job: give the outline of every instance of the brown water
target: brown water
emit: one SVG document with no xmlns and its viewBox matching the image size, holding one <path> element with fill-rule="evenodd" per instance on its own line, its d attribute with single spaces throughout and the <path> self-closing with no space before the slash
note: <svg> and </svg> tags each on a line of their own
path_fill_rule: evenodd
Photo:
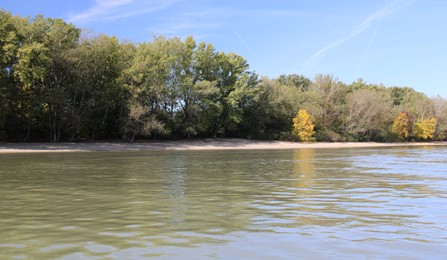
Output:
<svg viewBox="0 0 447 260">
<path fill-rule="evenodd" d="M 418 148 L 343 149 L 259 151 L 108 152 L 36 154 L 0 154 L 0 259 L 142 259 L 151 257 L 189 259 L 217 258 L 232 259 L 322 259 L 345 258 L 376 259 L 441 259 L 447 257 L 447 147 L 424 147 Z"/>
</svg>

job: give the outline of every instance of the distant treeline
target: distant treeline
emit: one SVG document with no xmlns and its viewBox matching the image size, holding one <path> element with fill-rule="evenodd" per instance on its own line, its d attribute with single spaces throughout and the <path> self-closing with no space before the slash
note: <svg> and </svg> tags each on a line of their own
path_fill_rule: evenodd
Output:
<svg viewBox="0 0 447 260">
<path fill-rule="evenodd" d="M 23 141 L 42 141 L 118 139 L 131 142 L 136 138 L 174 139 L 212 137 L 235 137 L 259 139 L 295 139 L 297 135 L 292 132 L 293 119 L 299 110 L 306 111 L 314 125 L 313 140 L 330 141 L 445 140 L 447 135 L 447 101 L 439 97 L 431 99 L 409 87 L 389 87 L 357 81 L 351 84 L 346 84 L 329 75 L 318 75 L 312 80 L 300 75 L 283 75 L 275 79 L 262 78 L 250 70 L 246 60 L 237 54 L 219 52 L 210 43 L 198 43 L 191 37 L 185 39 L 157 37 L 151 42 L 140 43 L 124 42 L 105 35 L 81 36 L 81 30 L 59 19 L 51 19 L 40 16 L 33 18 L 14 16 L 4 10 L 0 12 L 0 140 Z"/>
</svg>

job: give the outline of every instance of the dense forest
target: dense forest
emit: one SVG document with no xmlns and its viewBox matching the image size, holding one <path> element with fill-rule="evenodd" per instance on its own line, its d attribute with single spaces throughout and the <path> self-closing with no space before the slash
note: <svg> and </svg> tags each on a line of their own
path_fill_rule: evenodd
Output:
<svg viewBox="0 0 447 260">
<path fill-rule="evenodd" d="M 44 141 L 117 139 L 132 142 L 136 139 L 175 139 L 213 137 L 233 137 L 261 139 L 336 141 L 374 141 L 447 140 L 447 101 L 441 97 L 431 98 L 408 87 L 386 87 L 380 84 L 368 84 L 361 80 L 348 84 L 341 82 L 331 75 L 317 75 L 313 80 L 297 74 L 282 75 L 275 79 L 260 76 L 250 70 L 247 61 L 238 54 L 219 52 L 209 43 L 197 43 L 191 36 L 185 39 L 157 37 L 150 42 L 138 43 L 120 41 L 115 37 L 103 35 L 89 35 L 60 19 L 52 19 L 39 16 L 32 18 L 15 16 L 5 11 L 0 11 L 0 140 L 19 141 Z M 300 128 L 301 121 L 306 124 Z"/>
</svg>

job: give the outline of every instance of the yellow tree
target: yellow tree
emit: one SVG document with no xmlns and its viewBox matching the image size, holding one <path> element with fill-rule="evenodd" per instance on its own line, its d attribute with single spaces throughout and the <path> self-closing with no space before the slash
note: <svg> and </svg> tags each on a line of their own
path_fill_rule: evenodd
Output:
<svg viewBox="0 0 447 260">
<path fill-rule="evenodd" d="M 410 120 L 407 113 L 405 112 L 400 112 L 394 121 L 392 126 L 391 131 L 394 135 L 396 135 L 399 140 L 405 140 L 409 138 L 411 131 L 410 124 Z"/>
<path fill-rule="evenodd" d="M 425 140 L 432 139 L 434 135 L 436 129 L 436 125 L 437 121 L 436 118 L 429 118 L 431 119 L 426 119 L 420 120 L 415 123 L 414 130 L 414 136 L 418 139 Z"/>
<path fill-rule="evenodd" d="M 315 126 L 313 120 L 311 116 L 306 110 L 302 109 L 300 109 L 297 114 L 295 118 L 293 118 L 293 134 L 301 141 L 307 142 L 308 141 L 314 141 L 313 135 L 316 134 L 314 130 Z"/>
</svg>

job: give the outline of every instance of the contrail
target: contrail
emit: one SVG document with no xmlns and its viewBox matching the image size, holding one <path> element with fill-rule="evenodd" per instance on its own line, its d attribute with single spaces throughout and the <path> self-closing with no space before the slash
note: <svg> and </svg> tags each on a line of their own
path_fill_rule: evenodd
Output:
<svg viewBox="0 0 447 260">
<path fill-rule="evenodd" d="M 359 75 L 359 72 L 362 66 L 363 66 L 364 60 L 365 59 L 377 34 L 378 30 L 380 26 L 383 15 L 382 15 L 378 17 L 377 23 L 375 29 L 370 39 L 366 49 L 365 48 L 365 52 L 363 54 L 356 72 L 356 75 Z M 385 7 L 389 5 L 389 1 L 388 0 Z"/>
<path fill-rule="evenodd" d="M 255 55 L 251 49 L 249 48 L 247 44 L 242 38 L 239 34 L 234 28 L 235 27 L 230 26 L 230 27 L 235 34 L 239 39 L 245 47 L 250 53 L 254 58 L 255 56 Z"/>
<path fill-rule="evenodd" d="M 412 0 L 408 1 L 402 0 L 395 0 L 378 11 L 372 14 L 364 20 L 356 27 L 345 36 L 336 40 L 325 46 L 316 52 L 307 59 L 304 63 L 304 67 L 310 68 L 317 64 L 322 55 L 331 50 L 343 44 L 361 33 L 370 27 L 373 22 L 398 10 L 401 6 L 405 4 L 409 4 L 418 0 Z"/>
</svg>

